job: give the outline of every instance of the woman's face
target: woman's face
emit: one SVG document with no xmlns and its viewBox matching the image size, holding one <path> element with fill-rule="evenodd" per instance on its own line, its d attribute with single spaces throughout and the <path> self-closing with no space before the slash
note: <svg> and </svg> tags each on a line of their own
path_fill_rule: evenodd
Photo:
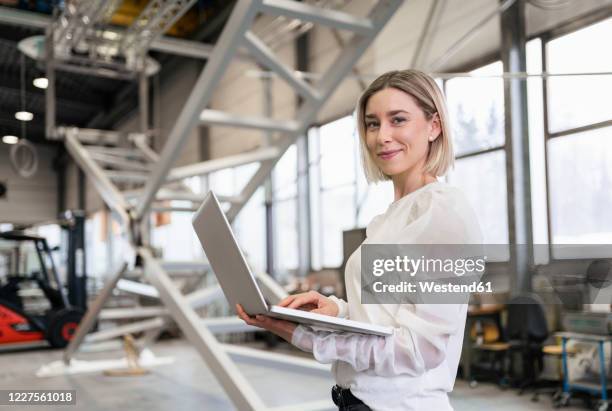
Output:
<svg viewBox="0 0 612 411">
<path fill-rule="evenodd" d="M 435 139 L 440 133 L 440 124 L 437 114 L 430 120 L 425 119 L 425 114 L 411 95 L 394 88 L 386 88 L 374 94 L 368 99 L 365 109 L 366 144 L 373 160 L 383 173 L 389 176 L 398 175 L 424 165 L 428 154 L 430 139 Z"/>
</svg>

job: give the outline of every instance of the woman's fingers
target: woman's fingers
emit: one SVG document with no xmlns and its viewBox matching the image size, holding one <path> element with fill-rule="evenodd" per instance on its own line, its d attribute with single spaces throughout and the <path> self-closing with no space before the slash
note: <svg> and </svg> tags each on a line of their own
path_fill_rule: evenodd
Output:
<svg viewBox="0 0 612 411">
<path fill-rule="evenodd" d="M 296 296 L 296 297 L 288 306 L 288 308 L 297 308 L 307 304 L 313 304 L 318 306 L 319 297 L 318 294 L 314 293 L 303 293 L 305 294 L 300 294 Z"/>
<path fill-rule="evenodd" d="M 284 320 L 279 320 L 268 317 L 268 316 L 259 314 L 251 318 L 244 310 L 240 304 L 236 304 L 236 309 L 238 316 L 249 325 L 265 329 L 278 335 L 288 341 L 291 342 L 293 332 L 296 326 L 295 324 Z"/>
<path fill-rule="evenodd" d="M 255 326 L 259 326 L 255 320 L 254 317 L 250 317 L 244 310 L 240 304 L 236 304 L 236 310 L 238 314 L 239 317 L 249 325 Z"/>
<path fill-rule="evenodd" d="M 289 295 L 289 296 L 285 298 L 278 303 L 279 306 L 284 307 L 288 306 L 297 296 L 298 295 Z"/>
</svg>

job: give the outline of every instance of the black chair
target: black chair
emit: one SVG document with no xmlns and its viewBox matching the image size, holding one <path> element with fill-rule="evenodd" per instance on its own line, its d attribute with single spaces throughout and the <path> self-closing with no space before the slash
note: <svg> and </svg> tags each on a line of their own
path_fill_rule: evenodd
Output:
<svg viewBox="0 0 612 411">
<path fill-rule="evenodd" d="M 507 304 L 507 320 L 499 341 L 473 345 L 473 349 L 477 350 L 487 361 L 476 366 L 474 380 L 469 383 L 474 386 L 479 376 L 488 379 L 492 376 L 501 387 L 511 385 L 519 388 L 519 394 L 523 394 L 527 388 L 536 388 L 537 377 L 543 367 L 543 343 L 549 336 L 548 328 L 542 301 L 537 295 L 530 294 L 513 297 Z M 508 362 L 513 365 L 511 360 L 518 355 L 520 359 L 520 373 L 515 372 L 514 367 L 508 367 Z"/>
<path fill-rule="evenodd" d="M 534 294 L 526 294 L 514 297 L 509 301 L 507 309 L 508 317 L 506 331 L 509 347 L 509 355 L 511 359 L 519 354 L 521 359 L 520 376 L 511 379 L 519 389 L 519 394 L 523 394 L 528 388 L 536 389 L 541 386 L 538 376 L 543 368 L 543 350 L 544 342 L 549 336 L 549 332 L 543 304 L 540 298 Z"/>
</svg>

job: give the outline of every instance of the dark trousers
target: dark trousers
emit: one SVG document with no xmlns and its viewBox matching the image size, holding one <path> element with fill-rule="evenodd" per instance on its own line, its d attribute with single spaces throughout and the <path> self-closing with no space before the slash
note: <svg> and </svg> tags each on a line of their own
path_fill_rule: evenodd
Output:
<svg viewBox="0 0 612 411">
<path fill-rule="evenodd" d="M 335 385 L 332 389 L 332 399 L 335 405 L 338 406 L 339 411 L 372 411 L 369 407 L 351 393 L 350 389 L 345 389 Z"/>
</svg>

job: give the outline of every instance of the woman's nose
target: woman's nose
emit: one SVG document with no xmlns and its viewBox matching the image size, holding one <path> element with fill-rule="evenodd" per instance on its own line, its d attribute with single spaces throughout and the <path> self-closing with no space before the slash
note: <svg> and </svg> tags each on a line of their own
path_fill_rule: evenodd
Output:
<svg viewBox="0 0 612 411">
<path fill-rule="evenodd" d="M 392 131 L 390 127 L 384 121 L 383 124 L 382 122 L 378 131 L 377 139 L 378 143 L 383 143 L 391 141 Z"/>
</svg>

